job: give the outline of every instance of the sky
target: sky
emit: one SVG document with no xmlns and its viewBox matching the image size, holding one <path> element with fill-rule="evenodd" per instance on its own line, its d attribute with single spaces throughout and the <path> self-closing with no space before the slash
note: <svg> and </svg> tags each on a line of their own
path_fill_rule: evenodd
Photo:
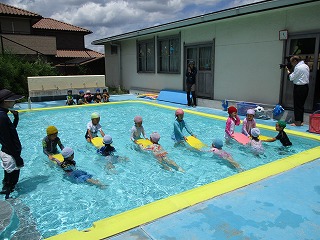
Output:
<svg viewBox="0 0 320 240">
<path fill-rule="evenodd" d="M 126 0 L 96 0 L 92 1 L 78 0 L 9 0 L 0 2 L 16 7 L 34 12 L 46 18 L 51 18 L 80 27 L 94 32 L 85 36 L 85 44 L 87 48 L 103 53 L 103 46 L 96 46 L 91 44 L 92 41 L 128 32 L 158 25 L 221 10 L 229 8 L 261 1 L 262 0 Z"/>
</svg>

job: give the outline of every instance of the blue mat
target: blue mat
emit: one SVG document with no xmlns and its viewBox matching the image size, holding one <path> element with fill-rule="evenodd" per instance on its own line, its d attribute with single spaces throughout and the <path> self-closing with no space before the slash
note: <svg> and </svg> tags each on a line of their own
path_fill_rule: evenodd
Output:
<svg viewBox="0 0 320 240">
<path fill-rule="evenodd" d="M 163 89 L 165 90 L 161 90 L 158 96 L 157 100 L 162 101 L 164 101 L 174 103 L 182 104 L 186 105 L 187 103 L 187 96 L 185 91 L 173 90 Z"/>
</svg>

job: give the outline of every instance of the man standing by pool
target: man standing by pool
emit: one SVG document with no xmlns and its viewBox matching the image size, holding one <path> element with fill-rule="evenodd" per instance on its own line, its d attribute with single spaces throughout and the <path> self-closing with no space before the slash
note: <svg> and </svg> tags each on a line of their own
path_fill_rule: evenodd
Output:
<svg viewBox="0 0 320 240">
<path fill-rule="evenodd" d="M 16 100 L 23 98 L 23 96 L 17 95 L 10 91 L 6 89 L 2 89 L 0 92 L 0 143 L 2 146 L 0 153 L 0 157 L 2 161 L 1 164 L 4 170 L 4 177 L 2 182 L 3 184 L 1 194 L 6 194 L 5 199 L 9 198 L 10 193 L 14 191 L 15 186 L 19 179 L 20 172 L 20 168 L 24 166 L 24 162 L 20 155 L 22 149 L 18 134 L 16 128 L 18 124 L 19 118 L 18 112 L 14 110 L 8 110 L 14 106 Z M 9 111 L 13 114 L 14 119 L 13 124 L 8 116 Z"/>
<path fill-rule="evenodd" d="M 308 95 L 309 87 L 309 70 L 310 72 L 308 65 L 304 63 L 299 56 L 292 56 L 290 59 L 290 63 L 291 63 L 294 69 L 292 73 L 287 67 L 286 69 L 289 76 L 289 80 L 293 82 L 294 86 L 293 94 L 294 102 L 293 100 L 294 106 L 294 114 L 295 122 L 290 125 L 295 126 L 299 126 L 303 125 L 304 107 L 305 102 Z"/>
</svg>

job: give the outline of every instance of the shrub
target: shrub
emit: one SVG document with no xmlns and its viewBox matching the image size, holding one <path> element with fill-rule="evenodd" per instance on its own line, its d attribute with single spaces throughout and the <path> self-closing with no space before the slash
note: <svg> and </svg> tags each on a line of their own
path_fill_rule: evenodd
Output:
<svg viewBox="0 0 320 240">
<path fill-rule="evenodd" d="M 24 57 L 8 53 L 0 55 L 0 74 L 1 78 L 0 85 L 0 89 L 6 88 L 18 94 L 21 94 L 28 97 L 28 86 L 27 77 L 34 76 L 55 76 L 59 74 L 54 67 L 39 56 L 36 60 L 29 61 Z"/>
</svg>

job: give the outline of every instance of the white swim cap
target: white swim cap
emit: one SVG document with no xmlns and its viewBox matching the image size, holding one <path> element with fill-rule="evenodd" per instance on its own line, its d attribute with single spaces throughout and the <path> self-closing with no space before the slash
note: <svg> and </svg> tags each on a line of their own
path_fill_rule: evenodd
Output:
<svg viewBox="0 0 320 240">
<path fill-rule="evenodd" d="M 260 135 L 260 131 L 259 128 L 252 128 L 251 131 L 251 135 L 254 137 L 258 137 Z"/>
<path fill-rule="evenodd" d="M 109 135 L 105 135 L 103 138 L 103 143 L 106 144 L 111 144 L 113 141 L 111 136 Z"/>
<path fill-rule="evenodd" d="M 73 149 L 69 147 L 65 147 L 61 152 L 61 153 L 64 158 L 68 158 L 74 154 L 74 153 Z"/>
</svg>

